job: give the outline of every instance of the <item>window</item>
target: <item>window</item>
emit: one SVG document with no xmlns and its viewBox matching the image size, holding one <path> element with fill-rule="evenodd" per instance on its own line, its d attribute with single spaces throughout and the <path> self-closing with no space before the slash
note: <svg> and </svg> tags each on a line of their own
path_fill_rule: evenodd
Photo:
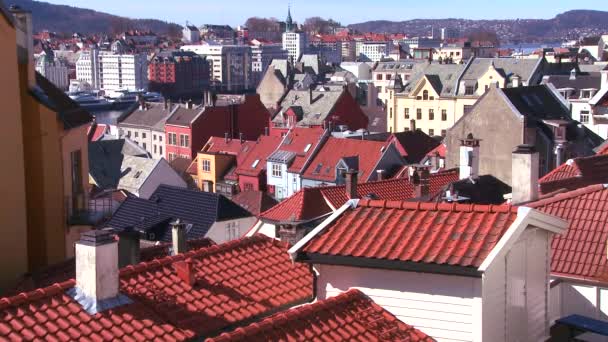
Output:
<svg viewBox="0 0 608 342">
<path fill-rule="evenodd" d="M 588 124 L 589 122 L 589 111 L 581 111 L 580 114 L 580 122 L 584 124 Z"/>
<path fill-rule="evenodd" d="M 466 86 L 465 89 L 465 95 L 473 95 L 475 91 L 474 87 L 472 86 Z"/>
<path fill-rule="evenodd" d="M 169 161 L 173 161 L 176 157 L 176 154 L 175 153 L 171 153 L 171 151 L 168 155 L 169 159 Z"/>
<path fill-rule="evenodd" d="M 434 129 L 429 129 L 429 136 L 434 136 Z"/>
<path fill-rule="evenodd" d="M 423 98 L 421 99 L 425 100 L 428 100 L 429 96 L 428 90 L 424 90 L 423 93 Z"/>
<path fill-rule="evenodd" d="M 434 109 L 429 109 L 429 120 L 434 120 Z"/>
<path fill-rule="evenodd" d="M 405 119 L 409 119 L 410 115 L 409 114 L 409 108 L 404 108 L 404 117 Z"/>
<path fill-rule="evenodd" d="M 442 109 L 441 112 L 441 120 L 443 121 L 447 121 L 447 111 L 446 109 Z"/>
<path fill-rule="evenodd" d="M 416 111 L 417 120 L 421 120 L 422 118 L 422 109 L 420 108 L 419 107 Z"/>
<path fill-rule="evenodd" d="M 272 167 L 272 176 L 275 177 L 282 177 L 282 165 L 280 164 L 274 164 L 273 162 Z"/>
<path fill-rule="evenodd" d="M 387 74 L 386 76 L 386 80 L 391 80 L 392 77 L 391 74 Z"/>
<path fill-rule="evenodd" d="M 138 138 L 138 132 L 135 132 L 134 135 L 135 138 Z"/>
<path fill-rule="evenodd" d="M 389 119 L 392 119 L 393 115 L 393 110 L 392 106 L 389 110 Z"/>
<path fill-rule="evenodd" d="M 142 145 L 143 149 L 147 149 L 147 147 L 146 143 L 142 143 Z"/>
<path fill-rule="evenodd" d="M 163 154 L 163 150 L 162 146 L 159 146 L 159 154 L 163 155 L 161 154 Z"/>
<path fill-rule="evenodd" d="M 252 164 L 252 166 L 251 167 L 255 169 L 259 163 L 259 159 L 256 159 Z"/>
<path fill-rule="evenodd" d="M 146 137 L 146 133 L 144 132 L 142 132 L 142 138 L 145 139 Z"/>
<path fill-rule="evenodd" d="M 155 134 L 153 134 L 153 140 L 156 141 L 157 139 L 157 135 Z"/>
<path fill-rule="evenodd" d="M 153 145 L 153 153 L 156 154 L 157 152 L 157 145 Z"/>
<path fill-rule="evenodd" d="M 168 133 L 168 144 L 171 145 L 177 145 L 177 135 L 174 133 Z"/>
<path fill-rule="evenodd" d="M 189 136 L 185 134 L 180 134 L 180 146 L 185 147 L 189 147 Z"/>
<path fill-rule="evenodd" d="M 382 80 L 383 79 L 382 74 L 377 74 L 376 76 L 376 80 Z"/>
<path fill-rule="evenodd" d="M 202 162 L 202 168 L 203 172 L 211 172 L 211 164 L 210 160 L 206 159 L 203 159 Z"/>
<path fill-rule="evenodd" d="M 161 143 L 163 139 L 162 135 L 159 135 L 158 138 Z"/>
<path fill-rule="evenodd" d="M 131 135 L 131 131 L 127 131 L 127 137 L 129 137 L 130 139 Z"/>
<path fill-rule="evenodd" d="M 447 132 L 445 129 L 443 130 L 441 130 L 441 136 L 444 137 L 446 136 Z"/>
<path fill-rule="evenodd" d="M 472 105 L 464 105 L 463 110 L 463 114 L 465 115 L 469 113 L 473 107 Z"/>
<path fill-rule="evenodd" d="M 226 240 L 229 241 L 237 239 L 241 236 L 240 235 L 237 222 L 228 222 L 226 225 Z"/>
<path fill-rule="evenodd" d="M 71 168 L 72 190 L 73 195 L 81 192 L 83 187 L 82 176 L 82 154 L 80 150 L 70 152 L 71 162 Z"/>
</svg>

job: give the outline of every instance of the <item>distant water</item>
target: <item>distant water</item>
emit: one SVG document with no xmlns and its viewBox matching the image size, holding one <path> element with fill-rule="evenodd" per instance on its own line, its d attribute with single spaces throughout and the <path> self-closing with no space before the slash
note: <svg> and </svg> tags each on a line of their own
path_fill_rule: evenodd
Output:
<svg viewBox="0 0 608 342">
<path fill-rule="evenodd" d="M 561 42 L 553 42 L 549 43 L 532 43 L 510 44 L 505 44 L 500 46 L 501 49 L 512 49 L 517 52 L 521 52 L 527 54 L 534 52 L 536 50 L 543 48 L 548 48 L 561 47 Z"/>
<path fill-rule="evenodd" d="M 97 123 L 102 124 L 114 125 L 117 123 L 117 119 L 128 109 L 123 109 L 125 110 L 96 110 L 98 111 L 88 110 L 92 113 L 91 114 L 95 115 L 96 121 Z"/>
</svg>

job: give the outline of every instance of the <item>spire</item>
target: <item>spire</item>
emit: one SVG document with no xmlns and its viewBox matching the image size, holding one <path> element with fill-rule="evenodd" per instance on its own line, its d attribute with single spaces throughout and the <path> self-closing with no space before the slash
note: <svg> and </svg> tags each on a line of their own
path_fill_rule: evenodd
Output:
<svg viewBox="0 0 608 342">
<path fill-rule="evenodd" d="M 286 31 L 289 32 L 293 30 L 293 22 L 290 10 L 290 5 L 288 5 L 288 15 L 286 21 Z"/>
</svg>

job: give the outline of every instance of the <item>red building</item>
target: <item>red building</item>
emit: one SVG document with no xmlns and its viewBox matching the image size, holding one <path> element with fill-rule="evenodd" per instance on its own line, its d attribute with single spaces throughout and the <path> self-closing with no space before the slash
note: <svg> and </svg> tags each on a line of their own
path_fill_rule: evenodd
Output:
<svg viewBox="0 0 608 342">
<path fill-rule="evenodd" d="M 200 97 L 203 91 L 208 88 L 209 82 L 210 69 L 209 62 L 204 58 L 190 51 L 167 51 L 156 54 L 149 63 L 148 72 L 150 90 L 160 92 L 166 97 L 177 98 Z"/>
<path fill-rule="evenodd" d="M 166 145 L 166 159 L 171 161 L 177 157 L 181 157 L 192 160 L 212 136 L 222 137 L 227 136 L 232 139 L 257 140 L 264 132 L 267 126 L 269 118 L 269 113 L 260 100 L 259 95 L 244 95 L 232 100 L 235 102 L 218 101 L 205 106 L 195 106 L 191 102 L 175 110 L 165 123 Z"/>
<path fill-rule="evenodd" d="M 350 131 L 368 127 L 368 118 L 356 101 L 350 94 L 347 89 L 340 87 L 339 90 L 334 89 L 312 90 L 292 90 L 287 93 L 280 104 L 280 110 L 274 117 L 271 122 L 270 134 L 278 136 L 286 134 L 290 128 L 297 126 L 302 127 L 324 127 L 328 125 L 335 127 L 342 125 L 347 126 Z"/>
<path fill-rule="evenodd" d="M 266 191 L 266 177 L 267 159 L 269 155 L 277 149 L 282 142 L 282 138 L 277 136 L 261 136 L 253 147 L 243 160 L 237 167 L 235 173 L 238 178 L 239 186 L 241 191 Z"/>
</svg>

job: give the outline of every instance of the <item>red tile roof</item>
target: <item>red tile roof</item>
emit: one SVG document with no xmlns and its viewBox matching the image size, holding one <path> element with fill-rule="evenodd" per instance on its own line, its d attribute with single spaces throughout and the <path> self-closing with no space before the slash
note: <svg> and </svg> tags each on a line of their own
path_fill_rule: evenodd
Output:
<svg viewBox="0 0 608 342">
<path fill-rule="evenodd" d="M 308 243 L 303 249 L 304 253 L 334 256 L 344 256 L 379 259 L 407 262 L 415 262 L 478 268 L 517 217 L 517 208 L 509 206 L 494 206 L 424 203 L 376 200 L 361 200 L 356 209 L 347 211 L 330 226 Z"/>
<path fill-rule="evenodd" d="M 93 141 L 97 141 L 107 132 L 108 128 L 108 125 L 102 124 L 94 124 L 90 126 L 89 126 L 87 134 L 90 138 L 89 140 L 95 142 Z"/>
<path fill-rule="evenodd" d="M 604 183 L 608 183 L 608 155 L 601 154 L 588 157 L 582 157 L 569 160 L 546 175 L 539 180 L 541 193 L 547 194 L 562 189 L 572 190 L 594 184 Z"/>
<path fill-rule="evenodd" d="M 304 188 L 272 208 L 260 214 L 260 218 L 267 221 L 282 222 L 291 222 L 296 223 L 310 221 L 333 211 L 327 204 L 322 195 L 321 191 L 322 187 L 318 188 Z"/>
<path fill-rule="evenodd" d="M 303 174 L 304 178 L 330 182 L 335 181 L 335 168 L 339 161 L 344 157 L 359 156 L 359 182 L 363 182 L 367 179 L 384 152 L 386 146 L 386 142 L 381 142 L 364 140 L 344 139 L 330 137 L 320 150 L 306 169 Z M 321 164 L 320 172 L 316 172 Z"/>
<path fill-rule="evenodd" d="M 237 163 L 238 165 L 235 171 L 236 175 L 258 176 L 262 171 L 266 169 L 266 160 L 270 154 L 275 151 L 281 142 L 282 138 L 275 136 L 261 136 L 258 141 L 244 157 L 239 164 L 237 156 Z M 257 159 L 258 163 L 254 163 Z"/>
<path fill-rule="evenodd" d="M 229 154 L 237 156 L 237 162 L 243 159 L 251 149 L 255 146 L 256 142 L 254 141 L 248 141 L 246 140 L 241 143 L 239 139 L 229 139 L 228 141 L 223 137 L 210 137 L 206 144 L 203 148 L 202 152 L 215 153 L 225 154 Z"/>
<path fill-rule="evenodd" d="M 230 199 L 235 203 L 239 205 L 254 215 L 259 216 L 261 212 L 268 210 L 279 203 L 274 199 L 264 192 L 260 191 L 243 191 L 235 195 Z"/>
<path fill-rule="evenodd" d="M 551 270 L 554 275 L 563 277 L 597 281 L 608 284 L 608 261 L 606 247 L 608 240 L 608 190 L 600 183 L 565 193 L 561 193 L 526 205 L 541 211 L 569 221 L 569 227 L 565 235 L 554 235 L 552 242 L 552 251 Z"/>
<path fill-rule="evenodd" d="M 296 173 L 300 173 L 305 163 L 315 150 L 325 133 L 325 130 L 321 128 L 295 127 L 288 133 L 283 142 L 277 149 L 278 150 L 292 152 L 296 153 L 295 159 L 288 169 L 289 172 Z M 306 146 L 308 148 L 305 153 Z"/>
<path fill-rule="evenodd" d="M 387 180 L 363 183 L 358 184 L 357 188 L 357 192 L 360 198 L 364 198 L 371 194 L 375 195 L 377 199 L 388 200 L 405 200 L 415 198 L 415 188 L 408 178 L 396 178 Z M 440 193 L 444 187 L 453 182 L 458 181 L 460 175 L 456 169 L 443 172 L 435 173 L 430 175 L 430 187 L 429 191 L 432 198 Z M 345 186 L 337 186 L 320 189 L 326 200 L 336 209 L 341 206 L 349 200 L 346 194 Z"/>
<path fill-rule="evenodd" d="M 434 156 L 435 152 L 439 154 L 439 157 L 446 158 L 447 150 L 447 146 L 444 144 L 442 143 L 427 153 L 426 156 L 430 156 L 428 157 Z"/>
<path fill-rule="evenodd" d="M 293 264 L 287 252 L 287 245 L 263 236 L 254 236 L 219 245 L 124 268 L 120 272 L 120 291 L 134 302 L 119 306 L 94 315 L 88 314 L 80 304 L 67 295 L 66 291 L 75 286 L 75 280 L 71 280 L 45 288 L 11 297 L 0 299 L 0 339 L 24 340 L 128 340 L 139 341 L 160 340 L 167 341 L 184 340 L 204 336 L 214 336 L 223 330 L 269 314 L 279 309 L 311 300 L 313 295 L 313 278 L 309 268 L 302 264 Z M 191 262 L 195 273 L 195 283 L 192 287 L 176 275 L 175 265 L 184 261 Z"/>
<path fill-rule="evenodd" d="M 393 315 L 379 306 L 357 289 L 352 289 L 337 296 L 282 312 L 269 317 L 258 323 L 254 323 L 243 328 L 238 328 L 232 332 L 223 334 L 215 338 L 206 340 L 208 342 L 251 341 L 396 341 L 413 342 L 434 341 L 429 336 L 411 326 L 400 321 Z"/>
<path fill-rule="evenodd" d="M 32 291 L 38 288 L 48 287 L 56 283 L 61 283 L 69 280 L 75 277 L 75 259 L 71 258 L 61 262 L 50 266 L 39 271 L 25 274 L 20 280 L 12 293 L 16 294 L 21 292 Z M 140 261 L 144 262 L 162 258 L 169 256 L 169 248 L 173 245 L 170 243 L 159 243 L 161 244 L 144 247 L 142 244 L 140 251 Z M 197 239 L 192 239 L 187 241 L 188 249 L 194 250 L 215 245 L 214 241 L 208 238 L 201 238 Z"/>
</svg>

